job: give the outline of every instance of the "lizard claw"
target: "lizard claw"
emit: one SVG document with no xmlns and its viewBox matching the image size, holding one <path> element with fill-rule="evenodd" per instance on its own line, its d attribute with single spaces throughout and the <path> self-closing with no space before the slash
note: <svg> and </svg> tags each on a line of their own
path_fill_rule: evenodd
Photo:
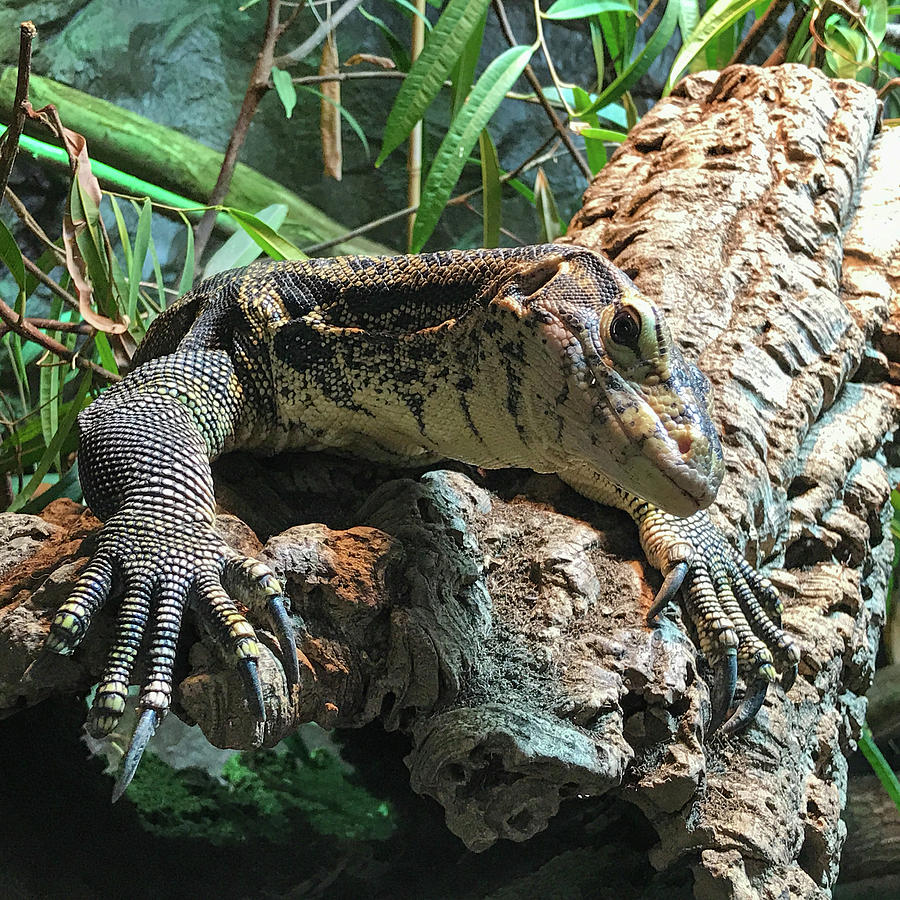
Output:
<svg viewBox="0 0 900 900">
<path fill-rule="evenodd" d="M 736 733 L 747 727 L 755 718 L 764 703 L 770 681 L 766 678 L 761 676 L 756 679 L 748 690 L 746 696 L 732 715 L 722 726 L 721 730 L 722 734 Z"/>
<path fill-rule="evenodd" d="M 716 732 L 725 719 L 733 701 L 737 685 L 738 671 L 737 656 L 736 652 L 730 652 L 723 655 L 716 667 L 711 694 L 711 703 L 712 709 L 708 731 L 710 736 Z"/>
<path fill-rule="evenodd" d="M 294 628 L 286 608 L 283 594 L 267 598 L 267 607 L 274 626 L 281 654 L 289 695 L 299 684 L 300 676 Z M 305 632 L 305 626 L 301 621 L 301 627 Z"/>
<path fill-rule="evenodd" d="M 240 659 L 237 668 L 244 686 L 246 702 L 250 711 L 259 722 L 266 722 L 266 714 L 261 682 L 259 678 L 257 659 L 244 657 Z"/>
<path fill-rule="evenodd" d="M 149 707 L 142 712 L 131 739 L 128 749 L 124 758 L 122 771 L 115 784 L 112 795 L 112 803 L 116 802 L 123 794 L 132 780 L 137 769 L 144 751 L 149 741 L 155 732 L 161 719 L 157 710 Z"/>
<path fill-rule="evenodd" d="M 669 603 L 674 601 L 689 571 L 689 564 L 685 561 L 677 563 L 666 575 L 663 582 L 647 614 L 647 619 L 651 622 L 656 619 L 661 612 Z"/>
</svg>

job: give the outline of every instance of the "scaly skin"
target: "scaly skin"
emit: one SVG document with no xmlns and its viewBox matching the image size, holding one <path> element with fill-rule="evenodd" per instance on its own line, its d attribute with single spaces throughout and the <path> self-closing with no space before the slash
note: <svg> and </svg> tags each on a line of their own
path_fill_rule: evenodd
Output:
<svg viewBox="0 0 900 900">
<path fill-rule="evenodd" d="M 297 683 L 297 656 L 281 589 L 267 566 L 235 556 L 216 535 L 210 460 L 228 449 L 332 449 L 379 460 L 417 464 L 449 458 L 489 468 L 519 466 L 558 474 L 588 497 L 626 509 L 637 522 L 648 558 L 667 575 L 654 614 L 685 584 L 686 605 L 704 653 L 720 665 L 718 719 L 732 702 L 738 664 L 756 680 L 726 729 L 750 721 L 776 674 L 772 650 L 786 673 L 795 671 L 798 651 L 780 629 L 779 605 L 772 587 L 735 554 L 700 511 L 713 501 L 724 471 L 721 448 L 709 415 L 709 385 L 702 373 L 684 361 L 658 309 L 602 257 L 582 248 L 550 245 L 512 250 L 455 251 L 411 257 L 357 258 L 257 264 L 207 280 L 156 319 L 139 351 L 132 372 L 81 414 L 80 472 L 87 502 L 104 523 L 98 550 L 53 622 L 47 646 L 58 653 L 73 653 L 109 593 L 123 593 L 118 632 L 91 711 L 90 726 L 98 735 L 112 731 L 121 716 L 133 667 L 150 625 L 139 721 L 115 795 L 124 790 L 155 727 L 170 705 L 175 648 L 185 605 L 191 604 L 208 630 L 235 660 L 245 678 L 249 703 L 260 719 L 265 715 L 256 669 L 257 635 L 234 601 L 264 616 L 278 635 L 288 680 Z"/>
</svg>

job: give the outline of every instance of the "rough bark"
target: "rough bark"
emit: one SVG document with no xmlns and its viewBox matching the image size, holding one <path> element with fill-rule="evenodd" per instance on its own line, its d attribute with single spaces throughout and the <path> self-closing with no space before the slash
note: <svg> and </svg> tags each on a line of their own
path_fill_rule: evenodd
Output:
<svg viewBox="0 0 900 900">
<path fill-rule="evenodd" d="M 580 884 L 584 867 L 608 878 L 635 849 L 616 850 L 615 824 L 632 803 L 653 827 L 653 883 L 691 867 L 696 897 L 826 897 L 837 875 L 848 768 L 872 675 L 891 553 L 886 465 L 898 462 L 891 441 L 900 405 L 900 236 L 889 221 L 900 213 L 900 189 L 887 161 L 900 152 L 897 133 L 876 138 L 877 103 L 871 90 L 797 66 L 765 70 L 747 67 L 691 77 L 647 115 L 589 189 L 567 239 L 603 250 L 663 306 L 682 344 L 713 380 L 728 471 L 713 517 L 784 592 L 786 623 L 804 649 L 799 678 L 788 697 L 773 690 L 754 725 L 738 738 L 703 740 L 710 699 L 705 667 L 674 614 L 657 629 L 646 628 L 644 616 L 660 578 L 643 562 L 631 524 L 621 513 L 595 508 L 548 476 L 444 470 L 409 476 L 315 455 L 260 463 L 235 454 L 216 467 L 220 501 L 244 521 L 222 518 L 226 538 L 241 550 L 261 553 L 284 576 L 292 602 L 305 621 L 300 702 L 292 709 L 276 664 L 263 666 L 270 716 L 263 729 L 246 717 L 239 680 L 198 643 L 179 691 L 180 715 L 200 723 L 213 744 L 243 747 L 269 745 L 301 721 L 353 728 L 375 719 L 411 734 L 410 784 L 443 805 L 448 826 L 473 850 L 484 850 L 501 837 L 522 842 L 544 828 L 567 798 L 605 795 L 581 846 L 539 865 L 520 856 L 508 871 L 509 890 L 540 893 L 548 883 Z M 60 501 L 41 517 L 0 517 L 13 556 L 0 566 L 0 709 L 35 703 L 52 693 L 84 688 L 96 678 L 111 619 L 103 618 L 73 660 L 36 658 L 47 622 L 89 552 L 94 521 Z M 568 801 L 562 817 L 578 817 L 580 800 Z M 603 853 L 590 841 L 605 822 Z"/>
</svg>

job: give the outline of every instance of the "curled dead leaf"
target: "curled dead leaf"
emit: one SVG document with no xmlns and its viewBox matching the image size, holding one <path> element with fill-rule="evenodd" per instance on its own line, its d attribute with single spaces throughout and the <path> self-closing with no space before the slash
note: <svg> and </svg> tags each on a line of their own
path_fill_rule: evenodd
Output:
<svg viewBox="0 0 900 900">
<path fill-rule="evenodd" d="M 322 83 L 323 98 L 320 111 L 320 128 L 324 169 L 325 174 L 338 180 L 342 179 L 342 153 L 340 105 L 341 91 L 339 81 Z M 332 31 L 324 43 L 319 71 L 319 75 L 333 75 L 339 71 L 339 62 L 334 34 Z"/>
<path fill-rule="evenodd" d="M 387 70 L 392 70 L 396 68 L 395 62 L 389 58 L 367 53 L 355 53 L 348 58 L 344 63 L 345 66 L 352 66 L 367 63 L 374 65 Z"/>
</svg>

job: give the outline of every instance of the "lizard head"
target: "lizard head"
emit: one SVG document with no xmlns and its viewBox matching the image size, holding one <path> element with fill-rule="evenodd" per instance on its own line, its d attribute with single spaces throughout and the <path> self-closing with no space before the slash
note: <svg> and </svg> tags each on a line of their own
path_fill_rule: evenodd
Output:
<svg viewBox="0 0 900 900">
<path fill-rule="evenodd" d="M 712 503 L 724 474 L 721 446 L 710 416 L 711 392 L 710 382 L 696 367 L 688 363 L 673 340 L 660 309 L 638 291 L 628 277 L 595 253 L 571 247 L 559 247 L 560 255 L 540 263 L 543 271 L 523 280 L 522 310 L 539 340 L 543 357 L 536 367 L 532 409 L 555 439 L 543 448 L 560 473 L 567 467 L 599 471 L 623 488 L 676 515 L 686 516 Z"/>
</svg>

